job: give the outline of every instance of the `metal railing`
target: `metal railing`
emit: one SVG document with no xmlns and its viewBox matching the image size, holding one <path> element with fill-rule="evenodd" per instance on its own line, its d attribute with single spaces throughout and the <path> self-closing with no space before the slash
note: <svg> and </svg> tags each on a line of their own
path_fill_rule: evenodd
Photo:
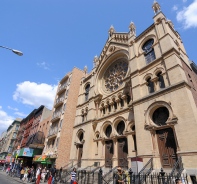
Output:
<svg viewBox="0 0 197 184">
<path fill-rule="evenodd" d="M 63 85 L 59 87 L 58 92 L 58 93 L 63 90 L 66 89 L 67 85 L 67 83 L 63 84 Z"/>
<path fill-rule="evenodd" d="M 60 98 L 58 98 L 55 102 L 54 106 L 58 106 L 56 105 L 64 102 L 64 98 L 62 97 Z"/>
<path fill-rule="evenodd" d="M 185 183 L 183 184 L 188 184 L 187 175 L 182 175 L 178 176 L 165 173 L 163 169 L 161 169 L 161 172 L 157 173 L 152 173 L 148 175 L 143 173 L 139 175 L 140 174 L 133 173 L 131 169 L 128 170 L 130 171 L 125 171 L 121 174 L 114 173 L 113 175 L 113 179 L 107 180 L 102 176 L 102 170 L 99 171 L 98 176 L 98 184 L 116 184 L 118 179 L 119 180 L 123 182 L 121 183 L 128 184 L 175 184 L 175 180 L 178 179 Z"/>
<path fill-rule="evenodd" d="M 183 157 L 179 157 L 177 161 L 174 165 L 170 174 L 170 175 L 174 175 L 176 173 L 177 176 L 179 177 L 184 169 L 183 167 L 182 158 Z"/>
<path fill-rule="evenodd" d="M 146 174 L 150 174 L 153 169 L 153 159 L 152 157 L 140 171 L 139 174 L 143 174 L 142 173 Z"/>
<path fill-rule="evenodd" d="M 48 134 L 48 137 L 58 133 L 58 126 L 53 126 L 55 127 L 51 127 Z"/>
</svg>

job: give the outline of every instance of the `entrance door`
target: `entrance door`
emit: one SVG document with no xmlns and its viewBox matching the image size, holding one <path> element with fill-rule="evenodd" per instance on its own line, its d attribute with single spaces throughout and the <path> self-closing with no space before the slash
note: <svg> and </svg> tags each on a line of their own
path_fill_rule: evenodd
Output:
<svg viewBox="0 0 197 184">
<path fill-rule="evenodd" d="M 78 167 L 81 167 L 81 160 L 83 152 L 83 145 L 79 145 L 78 148 Z"/>
<path fill-rule="evenodd" d="M 114 153 L 113 148 L 113 141 L 111 140 L 107 141 L 105 143 L 105 167 L 112 167 L 112 163 L 113 151 Z"/>
<path fill-rule="evenodd" d="M 122 138 L 118 139 L 118 165 L 122 167 L 127 168 L 128 166 L 127 156 L 128 154 L 128 147 L 127 138 Z"/>
<path fill-rule="evenodd" d="M 163 168 L 172 168 L 174 164 L 177 160 L 177 156 L 176 151 L 177 151 L 176 144 L 173 131 L 171 128 L 166 128 L 168 129 L 158 130 L 156 131 L 158 142 L 159 151 L 160 155 L 161 161 Z"/>
</svg>

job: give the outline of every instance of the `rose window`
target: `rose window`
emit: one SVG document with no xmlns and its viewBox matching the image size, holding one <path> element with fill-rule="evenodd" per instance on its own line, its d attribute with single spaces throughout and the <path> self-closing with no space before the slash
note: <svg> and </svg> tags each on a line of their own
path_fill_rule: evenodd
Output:
<svg viewBox="0 0 197 184">
<path fill-rule="evenodd" d="M 107 70 L 104 76 L 104 81 L 106 90 L 112 92 L 118 89 L 119 86 L 122 85 L 124 77 L 125 77 L 128 69 L 128 64 L 126 60 L 124 59 L 119 59 L 113 63 Z"/>
</svg>

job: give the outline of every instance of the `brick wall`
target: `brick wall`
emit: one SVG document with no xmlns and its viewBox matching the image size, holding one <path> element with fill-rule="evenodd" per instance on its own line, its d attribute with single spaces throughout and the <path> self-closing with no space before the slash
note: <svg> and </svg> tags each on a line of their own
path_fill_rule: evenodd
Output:
<svg viewBox="0 0 197 184">
<path fill-rule="evenodd" d="M 191 91 L 196 105 L 197 107 L 197 76 L 193 70 L 183 61 L 182 60 L 182 65 L 186 75 L 188 82 L 191 87 Z"/>
<path fill-rule="evenodd" d="M 69 163 L 70 152 L 72 139 L 73 129 L 75 119 L 76 109 L 79 91 L 81 78 L 83 77 L 84 73 L 84 72 L 76 68 L 74 68 L 72 72 L 72 76 L 69 90 L 66 108 L 64 115 L 62 126 L 62 128 L 59 141 L 58 150 L 58 156 L 56 160 L 57 168 L 63 167 L 67 164 Z"/>
</svg>

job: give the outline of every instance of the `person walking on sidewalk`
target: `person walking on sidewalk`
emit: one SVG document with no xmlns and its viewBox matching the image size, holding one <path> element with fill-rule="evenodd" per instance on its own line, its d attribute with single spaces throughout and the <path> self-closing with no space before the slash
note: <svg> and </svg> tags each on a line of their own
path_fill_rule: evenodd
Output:
<svg viewBox="0 0 197 184">
<path fill-rule="evenodd" d="M 22 168 L 20 172 L 20 179 L 21 181 L 23 177 L 25 172 L 24 168 L 22 166 Z"/>
<path fill-rule="evenodd" d="M 55 183 L 55 179 L 57 171 L 56 169 L 56 165 L 55 164 L 51 170 L 52 180 L 51 184 L 54 184 Z"/>
<path fill-rule="evenodd" d="M 73 168 L 73 171 L 71 173 L 71 180 L 70 184 L 72 184 L 76 183 L 76 168 Z"/>
<path fill-rule="evenodd" d="M 41 176 L 42 172 L 41 171 L 37 177 L 36 182 L 36 184 L 40 184 Z"/>
</svg>

